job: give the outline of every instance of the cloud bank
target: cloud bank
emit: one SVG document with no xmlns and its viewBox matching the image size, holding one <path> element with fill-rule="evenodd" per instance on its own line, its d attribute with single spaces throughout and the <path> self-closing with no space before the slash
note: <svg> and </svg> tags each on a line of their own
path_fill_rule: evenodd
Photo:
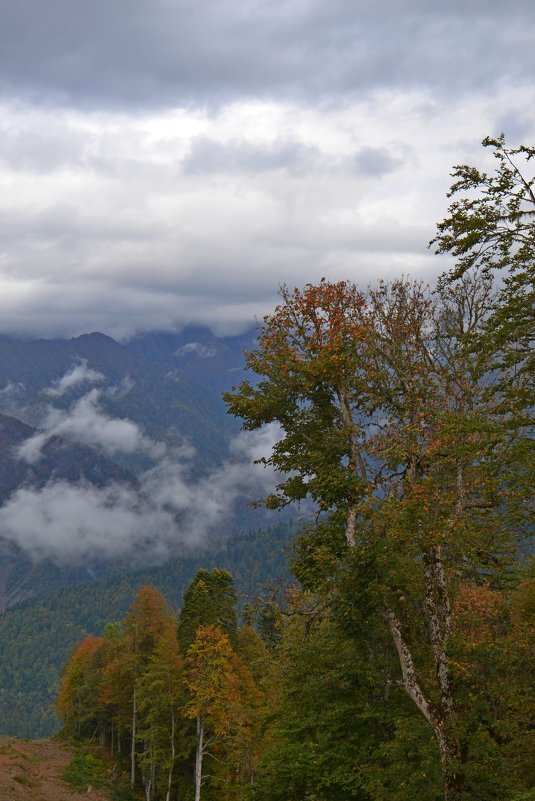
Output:
<svg viewBox="0 0 535 801">
<path fill-rule="evenodd" d="M 190 0 L 116 0 L 111 4 L 101 0 L 74 6 L 67 0 L 20 0 L 5 7 L 0 36 L 0 71 L 2 92 L 34 101 L 44 98 L 60 103 L 90 108 L 115 106 L 125 111 L 182 104 L 222 104 L 244 97 L 281 97 L 307 103 L 344 98 L 379 89 L 428 86 L 448 97 L 465 92 L 473 85 L 487 91 L 503 76 L 516 83 L 535 73 L 535 59 L 532 46 L 533 7 L 529 0 L 518 0 L 506 5 L 495 0 L 452 0 L 446 5 L 417 0 L 378 0 L 288 0 L 283 4 L 267 0 L 204 0 L 203 4 Z"/>
<path fill-rule="evenodd" d="M 52 481 L 42 490 L 22 488 L 15 492 L 0 510 L 0 537 L 15 543 L 36 561 L 49 558 L 60 564 L 69 564 L 100 559 L 126 558 L 136 565 L 160 562 L 191 547 L 207 545 L 210 535 L 218 534 L 231 515 L 239 497 L 262 496 L 274 482 L 274 475 L 259 466 L 251 467 L 251 456 L 265 453 L 269 443 L 270 432 L 259 437 L 242 435 L 237 439 L 232 458 L 208 475 L 193 481 L 190 474 L 190 453 L 178 451 L 168 453 L 151 469 L 140 476 L 138 488 L 117 484 L 101 489 L 88 485 L 76 485 Z"/>
<path fill-rule="evenodd" d="M 82 360 L 63 376 L 51 387 L 47 391 L 48 395 L 54 397 L 60 397 L 70 390 L 83 384 L 88 383 L 92 384 L 103 381 L 106 377 L 101 373 L 87 366 L 87 360 Z"/>
<path fill-rule="evenodd" d="M 107 455 L 143 453 L 152 458 L 161 458 L 165 452 L 165 446 L 161 443 L 155 443 L 143 434 L 138 425 L 130 420 L 113 418 L 106 414 L 99 406 L 102 390 L 93 389 L 73 404 L 68 411 L 50 407 L 43 424 L 44 431 L 40 431 L 21 445 L 18 450 L 18 456 L 31 464 L 41 458 L 41 450 L 45 443 L 53 437 L 57 437 L 84 445 L 99 448 Z M 58 383 L 70 382 L 67 386 L 73 386 L 72 380 L 73 370 Z"/>
<path fill-rule="evenodd" d="M 450 167 L 457 163 L 490 163 L 478 144 L 485 135 L 505 132 L 512 143 L 534 141 L 535 18 L 531 0 L 430 3 L 423 0 L 309 0 L 239 2 L 235 0 L 121 0 L 74 5 L 66 0 L 21 0 L 5 7 L 0 32 L 0 186 L 7 188 L 0 196 L 0 331 L 25 335 L 64 336 L 99 330 L 121 339 L 146 329 L 175 330 L 189 323 L 204 322 L 220 333 L 236 332 L 274 307 L 278 284 L 345 278 L 361 282 L 407 274 L 432 279 L 450 264 L 426 250 L 438 220 L 445 216 Z"/>
<path fill-rule="evenodd" d="M 151 441 L 133 421 L 113 418 L 104 413 L 99 404 L 103 391 L 94 387 L 65 410 L 49 407 L 44 429 L 28 439 L 18 448 L 18 457 L 34 465 L 42 456 L 41 448 L 53 437 L 96 448 L 112 457 L 118 454 L 143 454 L 150 457 L 153 465 L 138 476 L 136 484 L 114 484 L 102 489 L 87 483 L 75 485 L 53 479 L 42 489 L 21 486 L 0 509 L 0 538 L 15 543 L 36 561 L 49 558 L 61 564 L 104 559 L 127 558 L 135 564 L 155 563 L 193 546 L 206 546 L 211 534 L 220 533 L 227 524 L 239 499 L 263 496 L 275 483 L 274 473 L 252 462 L 268 454 L 277 437 L 276 426 L 257 433 L 243 432 L 232 443 L 229 459 L 202 477 L 191 477 L 196 453 L 187 443 L 178 448 Z M 87 381 L 101 381 L 101 375 L 84 364 L 76 366 L 54 385 L 63 391 Z"/>
</svg>

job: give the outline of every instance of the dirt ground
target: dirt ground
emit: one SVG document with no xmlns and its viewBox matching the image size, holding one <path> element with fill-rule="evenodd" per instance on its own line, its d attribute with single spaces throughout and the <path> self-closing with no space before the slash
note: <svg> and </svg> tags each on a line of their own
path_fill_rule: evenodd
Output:
<svg viewBox="0 0 535 801">
<path fill-rule="evenodd" d="M 83 793 L 71 791 L 61 778 L 61 774 L 64 767 L 72 761 L 73 753 L 69 747 L 51 740 L 31 741 L 23 741 L 7 737 L 0 737 L 0 801 L 83 801 L 109 801 L 109 796 L 89 787 Z"/>
</svg>

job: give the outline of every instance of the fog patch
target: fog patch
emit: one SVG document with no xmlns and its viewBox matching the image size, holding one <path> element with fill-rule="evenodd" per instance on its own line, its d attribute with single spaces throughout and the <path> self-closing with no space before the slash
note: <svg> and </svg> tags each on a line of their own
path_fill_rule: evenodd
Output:
<svg viewBox="0 0 535 801">
<path fill-rule="evenodd" d="M 67 410 L 49 407 L 41 431 L 23 443 L 17 450 L 18 457 L 30 463 L 40 460 L 43 446 L 53 437 L 57 436 L 71 442 L 100 449 L 107 455 L 112 457 L 119 454 L 127 454 L 142 453 L 154 459 L 161 458 L 165 453 L 165 446 L 152 440 L 143 433 L 138 425 L 131 420 L 112 418 L 101 409 L 100 400 L 103 394 L 102 390 L 94 388 L 78 400 Z"/>
<path fill-rule="evenodd" d="M 16 382 L 8 381 L 4 388 L 0 390 L 0 408 L 3 413 L 20 419 L 24 419 L 27 413 L 28 409 L 25 403 L 26 389 L 25 385 L 21 382 Z"/>
<path fill-rule="evenodd" d="M 210 533 L 220 531 L 221 521 L 227 519 L 239 498 L 263 495 L 275 486 L 275 475 L 272 470 L 251 462 L 267 456 L 276 437 L 275 427 L 270 427 L 264 432 L 242 432 L 233 442 L 230 459 L 207 475 L 192 480 L 191 468 L 195 453 L 190 447 L 168 450 L 156 465 L 141 475 L 137 487 L 118 483 L 100 490 L 89 484 L 74 485 L 61 481 L 52 481 L 42 489 L 24 488 L 17 490 L 0 510 L 0 537 L 18 545 L 35 561 L 47 558 L 59 564 L 73 564 L 83 560 L 129 558 L 136 564 L 159 562 L 187 548 L 206 544 Z"/>
<path fill-rule="evenodd" d="M 217 352 L 215 348 L 208 346 L 196 341 L 193 341 L 185 344 L 175 351 L 174 356 L 179 357 L 190 355 L 195 355 L 202 359 L 206 359 L 213 358 Z"/>
<path fill-rule="evenodd" d="M 121 380 L 122 381 L 118 385 L 105 388 L 104 394 L 108 397 L 117 400 L 126 396 L 134 387 L 135 383 L 129 375 L 125 375 Z"/>
<path fill-rule="evenodd" d="M 0 390 L 0 397 L 2 400 L 21 397 L 25 392 L 25 385 L 21 382 L 15 382 L 9 381 L 4 388 Z"/>
<path fill-rule="evenodd" d="M 87 366 L 87 360 L 83 359 L 77 364 L 51 387 L 46 390 L 46 394 L 52 397 L 60 397 L 70 390 L 82 384 L 89 383 L 94 384 L 105 380 L 105 376 L 101 373 Z"/>
</svg>

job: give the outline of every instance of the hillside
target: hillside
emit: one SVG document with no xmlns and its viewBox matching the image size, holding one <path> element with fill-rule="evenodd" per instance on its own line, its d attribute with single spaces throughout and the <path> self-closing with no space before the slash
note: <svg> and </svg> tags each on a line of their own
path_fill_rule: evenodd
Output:
<svg viewBox="0 0 535 801">
<path fill-rule="evenodd" d="M 42 445 L 40 460 L 30 462 L 17 456 L 18 448 L 37 433 L 36 429 L 16 419 L 0 413 L 0 503 L 4 503 L 15 490 L 21 487 L 39 489 L 44 487 L 51 481 L 63 481 L 73 484 L 87 483 L 100 488 L 119 482 L 135 486 L 135 479 L 130 473 L 93 448 L 66 441 L 55 435 Z M 13 542 L 0 539 L 0 611 L 30 596 L 91 578 L 97 565 L 80 565 L 60 568 L 49 559 L 33 562 L 25 552 Z M 110 567 L 100 565 L 100 570 L 109 571 Z"/>
<path fill-rule="evenodd" d="M 218 398 L 223 392 L 240 383 L 245 377 L 243 353 L 253 348 L 256 343 L 256 328 L 250 328 L 240 335 L 219 337 L 203 326 L 188 326 L 179 333 L 159 332 L 143 333 L 125 343 L 128 350 L 154 364 L 165 366 L 188 380 L 204 386 L 214 392 Z"/>
<path fill-rule="evenodd" d="M 58 482 L 76 486 L 87 484 L 100 488 L 115 484 L 136 488 L 136 477 L 149 476 L 148 485 L 140 489 L 149 505 L 154 486 L 149 473 L 155 465 L 160 467 L 158 482 L 167 477 L 173 496 L 188 495 L 191 486 L 219 468 L 229 456 L 229 448 L 239 426 L 226 412 L 219 392 L 243 374 L 243 346 L 252 342 L 252 332 L 242 337 L 217 338 L 206 329 L 188 329 L 180 334 L 146 334 L 124 345 L 103 334 L 93 333 L 66 340 L 23 340 L 0 336 L 0 504 L 5 504 L 19 488 L 43 490 Z M 126 549 L 111 556 L 84 553 L 84 559 L 56 559 L 53 552 L 41 552 L 18 537 L 0 529 L 0 611 L 33 595 L 54 591 L 83 581 L 138 569 L 141 561 Z M 232 499 L 221 508 L 217 528 L 220 534 L 265 524 L 259 511 L 252 513 L 246 499 L 241 503 L 234 488 L 226 497 Z M 20 458 L 20 445 L 41 438 L 39 458 Z M 187 506 L 195 528 L 195 496 Z M 143 565 L 162 558 L 143 553 Z M 124 511 L 138 506 L 134 492 Z M 164 499 L 157 510 L 165 515 L 169 507 Z M 206 531 L 200 524 L 200 532 L 190 534 L 199 541 Z M 74 523 L 70 538 L 83 536 Z M 21 499 L 17 514 L 26 514 Z M 42 505 L 38 514 L 48 514 Z"/>
<path fill-rule="evenodd" d="M 287 559 L 288 543 L 294 530 L 291 525 L 281 525 L 268 530 L 236 536 L 212 552 L 196 553 L 182 559 L 176 559 L 159 568 L 153 568 L 122 576 L 105 578 L 25 601 L 4 613 L 0 618 L 0 733 L 23 737 L 46 737 L 57 729 L 58 722 L 52 710 L 58 687 L 60 671 L 75 644 L 89 634 L 99 634 L 106 623 L 123 617 L 140 586 L 150 584 L 159 587 L 175 610 L 182 602 L 182 596 L 198 566 L 226 568 L 234 575 L 240 599 L 253 599 L 257 594 L 268 591 L 270 586 L 287 579 Z"/>
<path fill-rule="evenodd" d="M 0 736 L 0 798 L 4 801 L 83 801 L 109 801 L 111 795 L 102 789 L 96 789 L 89 785 L 79 790 L 74 790 L 63 778 L 64 771 L 73 760 L 74 748 L 65 743 L 54 740 L 47 740 L 28 742 Z"/>
<path fill-rule="evenodd" d="M 92 372 L 94 385 L 100 390 L 99 402 L 106 413 L 115 418 L 127 418 L 140 426 L 153 440 L 174 443 L 187 439 L 196 449 L 199 469 L 221 460 L 226 455 L 229 432 L 237 430 L 234 422 L 227 416 L 217 392 L 207 392 L 205 387 L 188 380 L 178 372 L 170 372 L 167 366 L 154 363 L 101 333 L 92 333 L 68 340 L 44 340 L 24 341 L 0 336 L 0 411 L 14 416 L 29 424 L 39 427 L 50 409 L 67 410 L 91 388 L 91 382 L 81 380 L 61 389 L 60 381 L 77 366 L 82 365 Z"/>
</svg>

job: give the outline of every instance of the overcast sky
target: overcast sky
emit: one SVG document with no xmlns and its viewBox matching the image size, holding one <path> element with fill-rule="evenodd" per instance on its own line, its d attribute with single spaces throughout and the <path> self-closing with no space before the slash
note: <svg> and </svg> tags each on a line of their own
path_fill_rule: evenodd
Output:
<svg viewBox="0 0 535 801">
<path fill-rule="evenodd" d="M 179 328 L 188 322 L 208 322 L 218 332 L 235 330 L 272 308 L 279 283 L 299 285 L 322 278 L 349 278 L 362 283 L 403 274 L 432 279 L 446 264 L 426 249 L 436 221 L 444 217 L 451 166 L 461 162 L 485 163 L 489 156 L 480 146 L 481 138 L 504 131 L 511 143 L 535 143 L 535 7 L 532 0 L 448 0 L 189 0 L 3 0 L 0 41 L 0 331 L 42 336 L 70 335 L 99 330 L 121 338 L 142 330 Z"/>
</svg>

